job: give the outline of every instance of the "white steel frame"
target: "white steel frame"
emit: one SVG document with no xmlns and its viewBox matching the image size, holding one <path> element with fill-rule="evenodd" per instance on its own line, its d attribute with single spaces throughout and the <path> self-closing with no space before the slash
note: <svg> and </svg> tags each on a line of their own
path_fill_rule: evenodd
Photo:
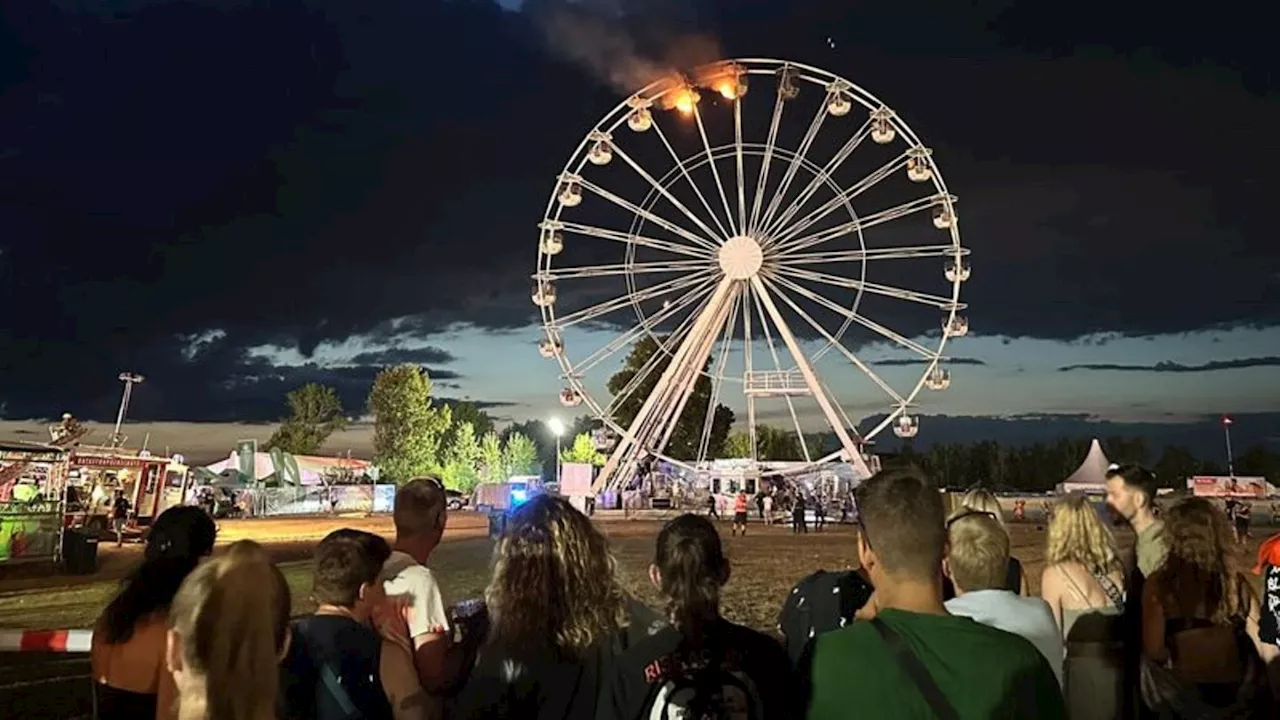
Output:
<svg viewBox="0 0 1280 720">
<path fill-rule="evenodd" d="M 860 445 L 890 426 L 916 425 L 907 413 L 926 381 L 940 373 L 946 343 L 968 321 L 958 315 L 969 250 L 961 246 L 955 203 L 934 160 L 913 130 L 874 96 L 849 81 L 815 67 L 774 59 L 738 59 L 697 69 L 690 77 L 790 78 L 796 85 L 818 86 L 827 95 L 795 151 L 778 146 L 779 128 L 788 99 L 761 81 L 755 93 L 773 92 L 773 114 L 765 143 L 745 142 L 742 136 L 742 94 L 728 98 L 734 110 L 734 143 L 711 145 L 697 102 L 691 112 L 704 152 L 680 158 L 660 126 L 661 104 L 692 86 L 684 78 L 668 78 L 652 83 L 613 109 L 587 135 L 565 165 L 547 206 L 541 230 L 620 243 L 625 247 L 624 263 L 557 268 L 540 241 L 535 286 L 576 279 L 621 276 L 626 282 L 626 294 L 559 316 L 554 302 L 540 304 L 543 324 L 569 390 L 620 439 L 596 482 L 595 490 L 615 489 L 636 474 L 638 464 L 651 455 L 695 471 L 705 459 L 716 407 L 725 383 L 744 382 L 748 430 L 755 448 L 756 400 L 743 379 L 723 377 L 730 344 L 742 342 L 748 378 L 756 372 L 751 345 L 763 338 L 777 373 L 799 373 L 842 447 L 821 458 L 810 458 L 790 392 L 773 393 L 786 402 L 805 457 L 809 466 L 841 459 L 866 471 Z M 887 415 L 862 437 L 814 370 L 811 362 L 834 349 L 888 396 Z M 897 392 L 840 339 L 854 323 L 921 358 L 923 374 L 906 393 Z M 943 331 L 934 347 L 927 347 L 859 313 L 864 292 L 940 308 Z M 948 296 L 932 295 L 865 281 L 868 263 L 940 257 L 956 268 Z M 584 386 L 583 375 L 648 334 L 660 342 L 660 350 L 608 404 L 594 399 Z M 871 227 L 928 210 L 947 215 L 946 243 L 869 249 L 863 233 Z M 711 376 L 713 387 L 698 458 L 693 464 L 662 454 L 701 375 Z M 928 168 L 927 192 L 913 201 L 861 216 L 851 204 L 857 196 L 910 165 Z M 639 322 L 584 358 L 572 362 L 561 343 L 566 329 L 627 307 L 634 307 Z M 639 109 L 652 115 L 652 127 L 675 166 L 658 179 L 619 146 L 630 116 Z M 589 151 L 603 140 L 615 162 L 627 165 L 652 188 L 640 203 L 634 203 L 591 181 Z M 831 176 L 861 145 L 887 126 L 903 152 L 853 185 L 842 188 Z M 839 97 L 866 111 L 865 119 L 830 160 L 820 166 L 805 157 L 824 123 L 851 121 L 828 110 Z M 625 231 L 580 224 L 557 198 L 570 181 L 579 187 L 584 201 L 600 199 L 634 215 L 631 227 Z M 614 411 L 669 357 L 669 362 L 629 428 L 614 422 Z M 807 357 L 779 308 L 790 309 L 827 342 L 821 350 Z M 796 304 L 797 295 L 844 318 L 839 328 L 826 329 Z M 795 281 L 854 290 L 852 306 L 844 306 Z M 710 223 L 670 192 L 681 181 L 693 191 Z M 862 268 L 858 279 L 822 272 L 823 265 L 854 261 Z M 823 251 L 823 243 L 856 234 L 859 250 Z M 661 251 L 673 257 L 666 262 L 636 262 L 637 246 Z M 689 173 L 709 164 L 715 190 L 700 188 Z M 667 273 L 676 277 L 640 289 L 635 281 L 638 274 Z M 805 231 L 841 210 L 850 219 L 821 231 Z M 688 315 L 663 339 L 654 329 L 689 308 Z M 660 197 L 683 214 L 676 222 L 653 210 Z M 802 169 L 811 179 L 784 208 L 788 192 Z M 766 192 L 774 165 L 785 166 L 778 187 L 767 203 Z M 762 158 L 757 178 L 745 177 L 744 157 Z M 834 197 L 808 212 L 800 214 L 823 187 Z M 680 242 L 645 236 L 646 224 L 661 228 Z M 647 315 L 640 302 L 666 298 L 661 310 Z M 774 341 L 776 333 L 794 364 L 784 364 Z M 732 158 L 736 172 L 722 174 L 720 164 Z"/>
</svg>

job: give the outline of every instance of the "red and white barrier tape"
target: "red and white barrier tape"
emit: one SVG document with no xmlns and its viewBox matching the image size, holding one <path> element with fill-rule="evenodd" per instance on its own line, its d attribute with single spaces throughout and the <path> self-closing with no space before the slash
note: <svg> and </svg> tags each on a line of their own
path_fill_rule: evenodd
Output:
<svg viewBox="0 0 1280 720">
<path fill-rule="evenodd" d="M 93 630 L 79 629 L 63 629 L 61 630 L 0 630 L 0 652 L 58 652 L 85 653 L 90 651 Z"/>
</svg>

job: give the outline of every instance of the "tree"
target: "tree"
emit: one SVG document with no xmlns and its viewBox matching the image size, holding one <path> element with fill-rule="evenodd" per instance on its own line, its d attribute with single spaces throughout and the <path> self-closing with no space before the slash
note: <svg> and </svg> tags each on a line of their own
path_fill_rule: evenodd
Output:
<svg viewBox="0 0 1280 720">
<path fill-rule="evenodd" d="M 624 362 L 623 368 L 609 379 L 606 389 L 615 396 L 619 395 L 656 353 L 663 352 L 664 356 L 657 360 L 653 369 L 623 401 L 616 410 L 614 419 L 625 428 L 634 420 L 646 398 L 650 395 L 670 361 L 670 355 L 660 350 L 658 343 L 652 336 L 646 336 L 635 344 Z M 694 384 L 694 388 L 679 418 L 665 452 L 675 458 L 689 460 L 698 458 L 712 388 L 711 381 L 706 375 L 700 375 Z M 734 420 L 734 413 L 726 406 L 717 403 L 715 407 L 707 451 L 707 458 L 723 457 L 725 442 Z M 709 357 L 704 367 L 710 367 L 711 361 Z"/>
<path fill-rule="evenodd" d="M 441 437 L 453 422 L 448 406 L 434 408 L 431 402 L 432 384 L 425 370 L 416 364 L 403 364 L 384 369 L 376 377 L 368 399 L 368 406 L 375 419 L 374 446 L 374 460 L 385 476 L 400 483 L 439 467 Z"/>
<path fill-rule="evenodd" d="M 751 438 L 749 433 L 744 431 L 738 431 L 736 432 L 731 432 L 726 439 L 724 450 L 724 457 L 736 459 L 739 458 L 752 458 Z"/>
<path fill-rule="evenodd" d="M 447 488 L 469 493 L 479 481 L 479 468 L 481 460 L 481 447 L 476 437 L 473 426 L 468 422 L 454 423 L 453 443 L 446 449 L 444 462 L 438 470 L 441 479 Z"/>
<path fill-rule="evenodd" d="M 537 474 L 540 470 L 537 447 L 529 437 L 519 433 L 513 433 L 508 436 L 503 451 L 503 460 L 506 471 L 512 475 L 526 475 Z"/>
<path fill-rule="evenodd" d="M 479 469 L 482 482 L 500 482 L 505 480 L 507 476 L 503 454 L 503 449 L 501 441 L 497 433 L 490 431 L 481 438 L 479 445 Z"/>
<path fill-rule="evenodd" d="M 760 425 L 756 427 L 757 447 L 757 459 L 763 461 L 796 460 L 803 459 L 803 454 L 800 437 L 794 432 L 768 425 Z"/>
<path fill-rule="evenodd" d="M 1201 464 L 1187 448 L 1179 446 L 1166 446 L 1153 469 L 1156 474 L 1158 482 L 1162 487 L 1181 488 L 1186 488 L 1186 479 L 1198 474 Z"/>
<path fill-rule="evenodd" d="M 475 437 L 480 438 L 494 430 L 494 421 L 492 417 L 471 401 L 449 402 L 449 407 L 453 423 L 441 442 L 446 447 L 451 446 L 454 441 L 455 434 L 462 423 L 468 423 L 472 425 Z"/>
<path fill-rule="evenodd" d="M 334 432 L 345 428 L 347 423 L 339 397 L 332 387 L 311 383 L 289 392 L 285 398 L 291 414 L 272 435 L 263 450 L 278 447 L 291 454 L 315 455 Z"/>
<path fill-rule="evenodd" d="M 562 450 L 560 460 L 564 463 L 584 463 L 599 467 L 605 464 L 607 457 L 596 449 L 595 443 L 590 433 L 582 433 L 575 436 L 571 446 Z"/>
</svg>

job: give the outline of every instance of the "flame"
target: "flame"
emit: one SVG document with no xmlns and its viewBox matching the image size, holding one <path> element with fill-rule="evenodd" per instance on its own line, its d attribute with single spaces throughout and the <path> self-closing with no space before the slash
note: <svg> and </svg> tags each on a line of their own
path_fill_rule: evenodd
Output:
<svg viewBox="0 0 1280 720">
<path fill-rule="evenodd" d="M 699 98 L 698 94 L 693 90 L 689 88 L 685 88 L 674 93 L 672 100 L 672 107 L 681 113 L 687 115 L 692 113 Z"/>
<path fill-rule="evenodd" d="M 716 82 L 713 89 L 726 99 L 731 100 L 737 99 L 738 91 L 737 84 L 735 80 L 728 78 Z"/>
</svg>

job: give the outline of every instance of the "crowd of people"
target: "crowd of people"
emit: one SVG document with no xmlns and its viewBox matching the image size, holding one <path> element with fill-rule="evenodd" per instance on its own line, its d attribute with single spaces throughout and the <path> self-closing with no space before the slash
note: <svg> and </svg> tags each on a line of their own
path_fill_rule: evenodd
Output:
<svg viewBox="0 0 1280 720">
<path fill-rule="evenodd" d="M 623 589 L 606 537 L 565 498 L 537 495 L 512 513 L 497 543 L 485 599 L 446 608 L 430 559 L 446 528 L 444 488 L 429 478 L 400 487 L 394 507 L 395 539 L 346 528 L 321 540 L 313 555 L 312 616 L 291 619 L 290 587 L 261 546 L 242 540 L 211 559 L 217 529 L 205 511 L 175 507 L 159 517 L 148 535 L 144 559 L 104 611 L 95 629 L 91 654 L 96 717 L 105 720 L 152 717 L 188 720 L 421 720 L 429 718 L 646 719 L 899 718 L 1275 718 L 1277 709 L 1267 671 L 1278 655 L 1275 605 L 1280 603 L 1280 539 L 1264 544 L 1257 568 L 1276 597 L 1265 608 L 1237 559 L 1232 527 L 1223 511 L 1202 498 L 1181 499 L 1156 517 L 1154 478 L 1144 469 L 1125 465 L 1110 472 L 1107 503 L 1137 534 L 1134 557 L 1123 558 L 1108 525 L 1084 496 L 1066 496 L 1051 509 L 1038 596 L 1031 596 L 996 497 L 975 490 L 948 516 L 936 484 L 913 468 L 886 470 L 856 489 L 858 536 L 848 549 L 859 570 L 813 573 L 783 598 L 777 638 L 724 619 L 719 599 L 733 572 L 715 522 L 689 513 L 666 522 L 656 540 L 648 575 L 664 605 L 650 609 Z"/>
</svg>

